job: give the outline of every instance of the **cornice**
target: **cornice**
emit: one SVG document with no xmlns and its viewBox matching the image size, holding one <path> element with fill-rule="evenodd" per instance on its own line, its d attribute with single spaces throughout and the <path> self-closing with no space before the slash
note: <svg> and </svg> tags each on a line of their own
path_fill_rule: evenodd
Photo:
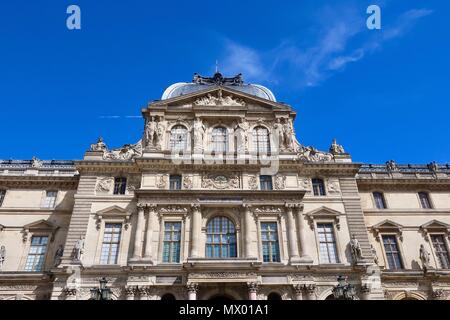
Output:
<svg viewBox="0 0 450 320">
<path fill-rule="evenodd" d="M 28 188 L 35 188 L 45 186 L 59 186 L 59 188 L 70 189 L 77 189 L 79 178 L 79 176 L 37 176 L 33 175 L 33 176 L 22 175 L 20 176 L 0 176 L 0 187 L 13 188 L 18 187 L 27 189 Z"/>
</svg>

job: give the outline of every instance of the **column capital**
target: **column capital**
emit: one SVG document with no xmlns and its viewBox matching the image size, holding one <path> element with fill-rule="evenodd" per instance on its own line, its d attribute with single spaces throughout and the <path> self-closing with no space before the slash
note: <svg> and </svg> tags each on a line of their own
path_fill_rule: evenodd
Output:
<svg viewBox="0 0 450 320">
<path fill-rule="evenodd" d="M 248 282 L 247 285 L 248 291 L 251 292 L 256 293 L 258 289 L 258 283 L 254 282 Z"/>
<path fill-rule="evenodd" d="M 188 293 L 197 293 L 198 291 L 198 284 L 196 283 L 188 283 L 186 286 Z"/>
<path fill-rule="evenodd" d="M 126 286 L 125 286 L 124 290 L 125 294 L 127 297 L 134 296 L 137 291 L 138 291 L 138 287 L 136 286 L 132 286 L 128 285 Z"/>
<path fill-rule="evenodd" d="M 316 290 L 316 285 L 312 283 L 308 284 L 300 284 L 298 285 L 298 289 L 303 291 L 310 295 L 314 294 Z"/>
<path fill-rule="evenodd" d="M 149 209 L 149 212 L 156 212 L 157 210 L 157 206 L 158 208 L 157 204 L 150 204 L 145 206 Z"/>
<path fill-rule="evenodd" d="M 144 210 L 146 208 L 146 204 L 144 203 L 138 203 L 137 205 L 137 209 L 140 210 Z"/>
<path fill-rule="evenodd" d="M 193 203 L 190 205 L 192 210 L 195 211 L 200 211 L 201 209 L 201 205 L 198 203 Z"/>
<path fill-rule="evenodd" d="M 62 290 L 65 296 L 67 296 L 72 297 L 77 295 L 77 291 L 79 291 L 75 288 L 70 288 L 66 287 Z"/>
</svg>

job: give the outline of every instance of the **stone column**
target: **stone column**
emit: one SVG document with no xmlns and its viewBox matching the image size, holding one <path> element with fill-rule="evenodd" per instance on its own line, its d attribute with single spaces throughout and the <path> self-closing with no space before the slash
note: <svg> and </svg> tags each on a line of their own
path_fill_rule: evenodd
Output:
<svg viewBox="0 0 450 320">
<path fill-rule="evenodd" d="M 295 230 L 295 226 L 293 214 L 293 209 L 294 205 L 288 204 L 286 205 L 287 227 L 287 233 L 289 248 L 289 259 L 290 263 L 298 263 L 300 259 L 298 253 L 298 247 L 297 238 Z"/>
<path fill-rule="evenodd" d="M 312 263 L 313 262 L 312 258 L 308 255 L 305 234 L 305 223 L 304 218 L 302 213 L 303 209 L 303 205 L 299 204 L 295 204 L 297 205 L 294 205 L 294 209 L 297 225 L 297 231 L 299 243 L 300 243 L 299 252 L 301 262 L 308 262 Z"/>
<path fill-rule="evenodd" d="M 446 300 L 446 296 L 444 291 L 441 289 L 434 289 L 433 291 L 432 289 L 432 294 L 433 300 Z"/>
<path fill-rule="evenodd" d="M 362 284 L 361 287 L 361 299 L 364 300 L 370 300 L 370 296 L 371 290 L 370 285 L 366 284 Z"/>
<path fill-rule="evenodd" d="M 191 244 L 190 257 L 195 258 L 199 257 L 199 242 L 201 231 L 201 220 L 202 218 L 201 209 L 200 205 L 196 204 L 193 204 L 192 207 L 191 229 Z"/>
<path fill-rule="evenodd" d="M 294 285 L 295 299 L 296 300 L 303 300 L 303 287 L 300 285 Z"/>
<path fill-rule="evenodd" d="M 155 224 L 156 212 L 156 205 L 151 205 L 149 208 L 147 224 L 146 236 L 145 247 L 144 255 L 144 259 L 148 260 L 152 260 L 152 246 L 153 228 Z"/>
<path fill-rule="evenodd" d="M 198 284 L 196 283 L 189 283 L 187 286 L 188 296 L 188 300 L 197 300 Z"/>
<path fill-rule="evenodd" d="M 257 296 L 258 284 L 254 282 L 250 282 L 252 283 L 247 283 L 248 293 L 248 299 L 251 300 L 257 300 Z"/>
<path fill-rule="evenodd" d="M 138 215 L 136 228 L 135 235 L 134 250 L 133 259 L 137 260 L 141 258 L 142 256 L 142 236 L 144 225 L 144 210 L 145 206 L 142 204 L 138 204 L 137 209 Z"/>
<path fill-rule="evenodd" d="M 252 209 L 250 205 L 246 204 L 243 205 L 244 209 L 244 255 L 247 259 L 252 257 L 251 246 L 252 239 L 251 238 L 251 230 L 250 228 L 252 220 Z"/>
</svg>

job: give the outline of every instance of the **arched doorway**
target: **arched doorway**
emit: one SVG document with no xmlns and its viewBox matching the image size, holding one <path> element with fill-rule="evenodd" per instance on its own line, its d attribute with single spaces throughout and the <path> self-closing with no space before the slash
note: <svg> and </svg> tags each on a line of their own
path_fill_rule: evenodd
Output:
<svg viewBox="0 0 450 320">
<path fill-rule="evenodd" d="M 273 292 L 269 294 L 267 298 L 267 300 L 282 300 L 282 299 L 281 295 L 275 292 Z"/>
<path fill-rule="evenodd" d="M 165 294 L 161 297 L 162 302 L 163 301 L 175 301 L 176 299 L 174 295 L 169 293 Z"/>
</svg>

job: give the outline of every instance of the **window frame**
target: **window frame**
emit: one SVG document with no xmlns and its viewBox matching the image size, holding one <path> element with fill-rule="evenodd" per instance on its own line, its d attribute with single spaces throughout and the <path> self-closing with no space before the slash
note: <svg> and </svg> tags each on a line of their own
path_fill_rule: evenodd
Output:
<svg viewBox="0 0 450 320">
<path fill-rule="evenodd" d="M 113 194 L 117 196 L 126 195 L 127 191 L 128 180 L 127 177 L 121 176 L 117 176 L 119 177 L 114 177 Z M 125 183 L 121 182 L 120 187 L 121 185 L 121 189 L 119 189 L 117 187 L 116 189 L 117 182 L 120 178 L 121 179 L 125 181 Z M 119 190 L 116 192 L 117 189 Z M 123 192 L 122 190 L 123 188 Z"/>
<path fill-rule="evenodd" d="M 269 175 L 259 175 L 259 189 L 263 191 L 272 191 L 273 189 L 273 176 Z M 264 178 L 268 178 L 268 181 L 265 181 L 266 185 L 269 181 L 270 183 L 270 188 L 262 188 L 263 184 L 262 178 L 264 177 Z"/>
<path fill-rule="evenodd" d="M 41 204 L 41 208 L 44 209 L 53 209 L 56 207 L 59 191 L 57 190 L 44 190 L 43 198 Z M 55 194 L 53 201 L 52 206 L 47 205 L 48 199 L 49 199 L 48 194 L 52 192 L 56 193 Z"/>
<path fill-rule="evenodd" d="M 280 235 L 280 225 L 278 219 L 277 220 L 273 219 L 262 219 L 258 221 L 259 228 L 258 229 L 259 236 L 261 261 L 265 264 L 268 264 L 281 263 L 282 259 L 282 249 L 280 241 L 281 240 Z M 276 230 L 277 240 L 276 242 L 278 246 L 278 261 L 264 261 L 264 242 L 267 242 L 271 243 L 271 241 L 263 241 L 262 232 L 263 234 L 263 224 L 275 224 L 276 226 Z M 269 260 L 272 260 L 272 256 L 271 254 L 271 259 Z"/>
<path fill-rule="evenodd" d="M 323 197 L 327 196 L 327 192 L 326 188 L 325 179 L 318 177 L 314 177 L 316 178 L 311 178 L 311 187 L 312 195 L 315 197 Z M 321 181 L 321 185 L 323 188 L 323 194 L 320 194 L 320 191 L 316 196 L 315 191 L 314 184 L 314 180 L 318 180 Z"/>
<path fill-rule="evenodd" d="M 343 259 L 342 259 L 338 234 L 337 232 L 338 232 L 335 221 L 334 220 L 324 219 L 319 219 L 314 221 L 314 229 L 316 241 L 317 255 L 317 257 L 319 265 L 331 265 L 342 264 Z M 336 262 L 323 262 L 321 259 L 320 242 L 319 233 L 319 229 L 318 225 L 320 224 L 328 224 L 332 225 L 332 229 L 334 238 L 335 249 L 336 253 Z"/>
<path fill-rule="evenodd" d="M 251 131 L 252 135 L 252 152 L 258 155 L 260 154 L 263 155 L 270 155 L 271 153 L 271 134 L 270 130 L 266 127 L 262 125 L 255 125 L 257 126 L 253 127 Z M 262 129 L 266 130 L 267 134 L 266 139 L 267 137 L 267 141 L 263 141 L 261 142 L 259 138 L 264 136 L 259 134 L 258 133 L 258 129 Z M 266 143 L 267 147 L 266 150 L 260 150 L 260 147 L 261 143 Z"/>
<path fill-rule="evenodd" d="M 119 265 L 119 263 L 120 251 L 123 240 L 123 234 L 124 224 L 120 222 L 112 222 L 108 221 L 110 222 L 105 222 L 101 239 L 101 248 L 99 260 L 99 264 L 102 265 Z M 103 248 L 105 244 L 105 236 L 108 224 L 115 225 L 120 225 L 119 239 L 117 243 L 117 252 L 115 256 L 115 263 L 110 263 L 111 253 L 111 248 L 110 246 L 107 263 L 102 262 L 103 252 Z M 114 244 L 110 240 L 109 245 Z M 110 234 L 118 234 L 114 232 L 113 232 Z"/>
<path fill-rule="evenodd" d="M 181 190 L 183 187 L 183 178 L 181 174 L 170 174 L 169 177 L 169 190 Z M 179 178 L 179 180 L 177 179 L 179 184 L 179 188 L 172 188 L 172 178 L 176 178 L 175 177 Z"/>
<path fill-rule="evenodd" d="M 210 147 L 209 149 L 212 154 L 227 154 L 230 149 L 229 129 L 225 126 L 221 125 L 219 125 L 212 128 L 210 134 Z M 223 137 L 224 137 L 224 141 L 223 142 L 222 140 L 223 146 L 222 144 L 223 150 L 216 150 L 215 148 L 218 144 L 220 141 L 215 141 L 215 137 L 216 137 L 220 135 L 214 133 L 219 130 L 223 130 L 224 134 L 219 136 Z"/>
<path fill-rule="evenodd" d="M 182 245 L 183 225 L 183 221 L 181 220 L 165 220 L 163 224 L 163 234 L 162 238 L 163 238 L 162 248 L 161 263 L 164 264 L 180 264 L 181 262 Z M 170 240 L 170 244 L 177 242 L 179 243 L 179 248 L 178 261 L 175 262 L 170 260 L 172 251 L 173 250 L 169 249 L 169 261 L 164 261 L 164 257 L 165 257 L 164 253 L 165 249 L 165 245 L 167 241 L 165 238 L 166 230 L 166 224 L 175 224 L 177 223 L 181 224 L 180 225 L 179 236 L 179 240 L 177 241 Z"/>
<path fill-rule="evenodd" d="M 419 203 L 419 207 L 424 210 L 430 210 L 434 209 L 434 205 L 431 199 L 430 192 L 424 191 L 419 191 L 417 194 L 418 199 Z M 425 208 L 423 205 L 421 195 L 425 195 L 427 200 L 428 204 L 429 207 Z"/>
<path fill-rule="evenodd" d="M 402 247 L 401 242 L 402 237 L 397 233 L 395 232 L 383 232 L 379 234 L 380 243 L 382 250 L 384 261 L 384 266 L 385 270 L 390 271 L 394 271 L 392 272 L 405 270 L 407 269 L 406 265 L 406 261 L 404 256 Z M 385 247 L 384 240 L 385 237 L 393 237 L 395 238 L 396 246 L 397 246 L 399 261 L 400 259 L 401 268 L 393 269 L 390 268 L 389 262 Z"/>
<path fill-rule="evenodd" d="M 432 238 L 434 236 L 441 236 L 444 242 L 444 245 L 447 251 L 447 256 L 450 263 L 450 245 L 448 239 L 448 234 L 447 234 L 443 232 L 431 232 L 427 234 L 427 238 L 428 238 L 432 253 L 435 263 L 436 268 L 442 270 L 448 270 L 450 269 L 450 265 L 449 263 L 449 268 L 442 268 L 439 257 L 438 257 Z"/>
<path fill-rule="evenodd" d="M 205 246 L 204 251 L 206 259 L 217 260 L 224 260 L 235 259 L 239 257 L 239 246 L 238 244 L 239 240 L 238 233 L 238 229 L 237 225 L 233 219 L 228 216 L 224 214 L 220 214 L 218 215 L 214 215 L 208 218 L 205 225 Z M 216 235 L 220 235 L 221 240 L 224 234 L 219 231 L 219 233 L 209 233 L 208 228 L 209 224 L 215 219 L 220 219 L 226 219 L 233 225 L 234 231 L 234 236 L 235 240 L 234 247 L 235 256 L 231 256 L 230 252 L 231 250 L 231 246 L 229 243 L 227 250 L 229 255 L 223 258 L 222 253 L 223 252 L 222 247 L 225 246 L 225 243 L 221 241 L 217 243 L 216 242 L 208 243 L 208 234 Z M 208 255 L 208 245 L 214 245 L 219 243 L 219 247 L 220 257 L 214 257 L 214 251 L 212 251 L 213 255 L 211 256 Z M 222 227 L 222 221 L 221 224 Z"/>
<path fill-rule="evenodd" d="M 180 247 L 180 252 L 179 263 L 167 263 L 163 262 L 164 248 L 164 232 L 159 232 L 158 252 L 157 257 L 158 255 L 158 262 L 165 265 L 172 264 L 172 265 L 177 264 L 182 264 L 185 260 L 185 252 L 189 249 L 184 247 L 186 246 L 185 240 L 186 224 L 185 222 L 186 216 L 185 214 L 174 213 L 169 215 L 163 215 L 160 221 L 159 226 L 160 230 L 165 230 L 164 228 L 166 222 L 181 222 Z"/>
<path fill-rule="evenodd" d="M 385 210 L 389 208 L 386 197 L 384 192 L 380 191 L 372 191 L 371 193 L 372 199 L 374 206 L 375 209 L 380 210 Z M 382 201 L 384 206 L 383 208 L 379 208 L 377 204 L 377 201 L 375 197 L 375 194 L 380 194 L 381 196 Z"/>
<path fill-rule="evenodd" d="M 5 189 L 0 189 L 0 208 L 3 207 L 4 202 L 6 198 L 7 192 L 9 190 Z"/>
<path fill-rule="evenodd" d="M 37 233 L 33 233 L 29 239 L 29 240 L 26 247 L 26 253 L 27 253 L 24 258 L 24 261 L 22 269 L 26 272 L 43 272 L 46 270 L 47 264 L 47 260 L 49 252 L 49 245 L 52 241 L 51 240 L 51 234 L 38 232 Z M 33 247 L 32 242 L 33 238 L 38 238 L 36 237 L 43 238 L 47 238 L 47 242 L 45 245 L 45 251 L 43 255 L 42 265 L 40 270 L 29 270 L 27 269 L 28 259 L 30 255 L 31 248 Z"/>
<path fill-rule="evenodd" d="M 173 125 L 170 130 L 169 133 L 168 149 L 173 152 L 184 152 L 188 151 L 190 147 L 189 140 L 190 136 L 189 135 L 189 129 L 186 125 L 177 123 L 178 124 Z M 186 130 L 185 132 L 184 147 L 185 148 L 180 148 L 174 149 L 174 145 L 175 147 L 177 145 L 176 141 L 173 140 L 173 131 L 179 129 L 180 126 Z"/>
</svg>

